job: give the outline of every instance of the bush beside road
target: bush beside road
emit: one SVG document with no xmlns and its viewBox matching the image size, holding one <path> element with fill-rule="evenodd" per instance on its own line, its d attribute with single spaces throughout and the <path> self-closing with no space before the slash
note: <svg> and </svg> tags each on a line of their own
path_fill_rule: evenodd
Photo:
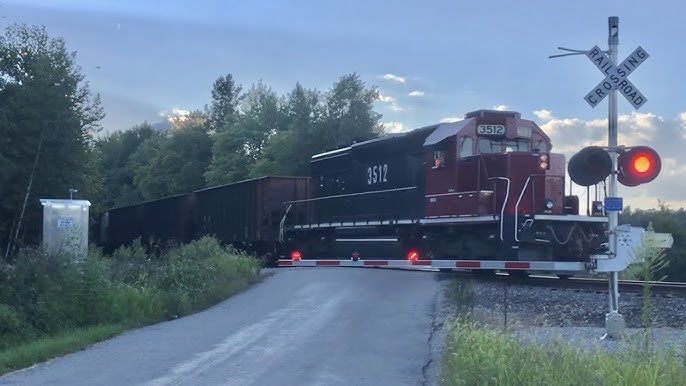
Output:
<svg viewBox="0 0 686 386">
<path fill-rule="evenodd" d="M 81 263 L 76 263 L 66 255 L 47 254 L 35 249 L 24 250 L 16 257 L 15 263 L 0 265 L 0 362 L 0 374 L 79 349 L 117 334 L 125 329 L 180 317 L 207 307 L 255 283 L 259 278 L 259 264 L 257 260 L 230 247 L 221 246 L 214 238 L 205 237 L 187 244 L 170 248 L 163 252 L 147 253 L 138 241 L 129 247 L 123 247 L 108 255 L 96 248 L 91 248 L 88 257 Z"/>
</svg>

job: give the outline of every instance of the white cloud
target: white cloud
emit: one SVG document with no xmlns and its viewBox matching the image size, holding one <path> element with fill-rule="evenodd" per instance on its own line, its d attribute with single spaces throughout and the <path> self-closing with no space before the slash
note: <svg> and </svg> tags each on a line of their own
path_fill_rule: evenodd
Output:
<svg viewBox="0 0 686 386">
<path fill-rule="evenodd" d="M 547 109 L 533 111 L 535 115 L 544 122 L 540 126 L 551 138 L 556 151 L 565 152 L 570 152 L 578 150 L 582 147 L 591 145 L 602 146 L 607 146 L 607 119 L 598 119 L 584 120 L 577 118 L 557 118 Z M 635 111 L 628 114 L 622 114 L 618 116 L 618 123 L 619 129 L 618 138 L 619 144 L 630 146 L 653 141 L 659 129 L 665 122 L 663 118 L 653 113 L 640 113 Z"/>
<path fill-rule="evenodd" d="M 666 173 L 670 176 L 675 176 L 686 177 L 686 164 L 680 162 L 675 158 L 670 157 L 666 157 L 662 159 L 662 165 L 661 172 Z"/>
<path fill-rule="evenodd" d="M 493 109 L 496 110 L 501 111 L 505 111 L 507 110 L 509 106 L 502 104 L 494 106 L 493 105 Z"/>
<path fill-rule="evenodd" d="M 414 90 L 409 93 L 408 92 L 408 96 L 417 97 L 421 97 L 425 95 L 426 94 L 422 91 L 418 90 Z"/>
<path fill-rule="evenodd" d="M 185 122 L 189 120 L 191 113 L 191 111 L 183 109 L 177 107 L 173 107 L 170 111 L 165 110 L 158 113 L 159 116 L 162 117 L 174 127 L 179 127 Z"/>
<path fill-rule="evenodd" d="M 399 133 L 403 132 L 408 131 L 402 122 L 390 121 L 386 122 L 383 122 L 384 130 L 389 133 Z"/>
<path fill-rule="evenodd" d="M 446 117 L 440 120 L 441 123 L 447 123 L 460 121 L 464 119 L 464 116 L 449 116 L 451 117 Z"/>
<path fill-rule="evenodd" d="M 682 134 L 686 139 L 686 112 L 683 112 L 679 114 L 679 119 L 681 127 L 683 130 Z"/>
<path fill-rule="evenodd" d="M 553 119 L 553 117 L 550 111 L 544 108 L 540 110 L 536 110 L 533 112 L 540 120 L 544 121 L 548 121 L 552 119 Z"/>
<path fill-rule="evenodd" d="M 404 108 L 401 107 L 395 103 L 390 103 L 392 104 L 388 107 L 393 111 L 397 112 L 401 111 L 404 111 Z"/>
<path fill-rule="evenodd" d="M 395 102 L 396 100 L 394 97 L 381 94 L 380 92 L 377 99 L 382 102 L 387 103 Z"/>
<path fill-rule="evenodd" d="M 686 146 L 686 114 L 682 113 L 670 119 L 664 118 L 654 113 L 632 112 L 618 116 L 618 144 L 627 146 L 644 145 L 654 148 L 662 157 L 662 170 L 656 180 L 636 188 L 620 186 L 619 194 L 625 198 L 625 204 L 634 207 L 649 208 L 657 206 L 657 199 L 663 200 L 674 208 L 684 207 L 686 203 L 684 196 L 686 189 L 686 159 L 683 155 L 683 150 Z M 545 123 L 539 125 L 551 138 L 554 152 L 566 154 L 567 159 L 582 148 L 589 145 L 607 146 L 607 118 L 586 120 L 572 117 L 565 118 L 555 117 L 550 110 L 542 109 L 533 113 Z"/>
<path fill-rule="evenodd" d="M 165 110 L 158 113 L 160 117 L 168 118 L 173 117 L 184 117 L 189 115 L 191 111 L 175 107 L 174 107 L 169 111 Z"/>
<path fill-rule="evenodd" d="M 387 74 L 383 75 L 383 79 L 384 79 L 405 84 L 405 78 L 394 74 L 389 73 L 385 73 Z"/>
</svg>

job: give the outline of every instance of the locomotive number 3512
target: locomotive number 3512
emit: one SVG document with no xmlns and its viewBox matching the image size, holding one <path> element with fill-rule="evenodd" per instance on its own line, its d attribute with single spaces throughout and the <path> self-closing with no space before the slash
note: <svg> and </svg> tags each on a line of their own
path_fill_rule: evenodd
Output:
<svg viewBox="0 0 686 386">
<path fill-rule="evenodd" d="M 388 181 L 387 177 L 388 169 L 388 164 L 381 164 L 379 165 L 374 165 L 367 168 L 367 181 L 368 185 L 377 184 Z"/>
</svg>

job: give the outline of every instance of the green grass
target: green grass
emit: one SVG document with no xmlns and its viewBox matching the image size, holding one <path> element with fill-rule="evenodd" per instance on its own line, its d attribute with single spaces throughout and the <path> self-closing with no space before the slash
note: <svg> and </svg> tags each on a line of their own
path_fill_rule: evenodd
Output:
<svg viewBox="0 0 686 386">
<path fill-rule="evenodd" d="M 61 333 L 57 335 L 49 337 L 43 337 L 29 343 L 24 343 L 0 352 L 0 374 L 27 367 L 35 363 L 42 362 L 54 357 L 63 355 L 80 350 L 90 345 L 114 336 L 126 330 L 128 326 L 121 324 L 108 324 L 110 325 L 95 326 L 83 328 Z"/>
<path fill-rule="evenodd" d="M 441 382 L 446 385 L 680 385 L 686 384 L 686 363 L 684 358 L 678 356 L 674 350 L 647 354 L 638 344 L 628 350 L 615 353 L 609 353 L 599 348 L 591 351 L 577 349 L 559 341 L 553 343 L 546 347 L 517 341 L 512 335 L 465 320 L 458 320 L 451 328 L 447 342 Z"/>
</svg>

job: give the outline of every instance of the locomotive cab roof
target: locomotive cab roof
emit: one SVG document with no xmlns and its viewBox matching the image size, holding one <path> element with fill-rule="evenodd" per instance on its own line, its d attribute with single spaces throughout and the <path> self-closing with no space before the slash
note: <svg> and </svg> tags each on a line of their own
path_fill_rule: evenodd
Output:
<svg viewBox="0 0 686 386">
<path fill-rule="evenodd" d="M 351 151 L 373 148 L 379 145 L 385 146 L 393 142 L 408 143 L 418 143 L 422 146 L 433 146 L 448 138 L 456 136 L 465 136 L 472 137 L 475 142 L 482 138 L 493 140 L 522 140 L 537 143 L 542 141 L 546 146 L 547 152 L 551 149 L 552 145 L 549 137 L 535 122 L 521 118 L 521 113 L 514 111 L 506 111 L 481 109 L 466 113 L 463 120 L 451 122 L 444 122 L 426 126 L 404 133 L 395 133 L 383 136 L 312 156 L 311 161 L 315 162 L 333 157 L 337 157 L 347 154 Z"/>
</svg>

